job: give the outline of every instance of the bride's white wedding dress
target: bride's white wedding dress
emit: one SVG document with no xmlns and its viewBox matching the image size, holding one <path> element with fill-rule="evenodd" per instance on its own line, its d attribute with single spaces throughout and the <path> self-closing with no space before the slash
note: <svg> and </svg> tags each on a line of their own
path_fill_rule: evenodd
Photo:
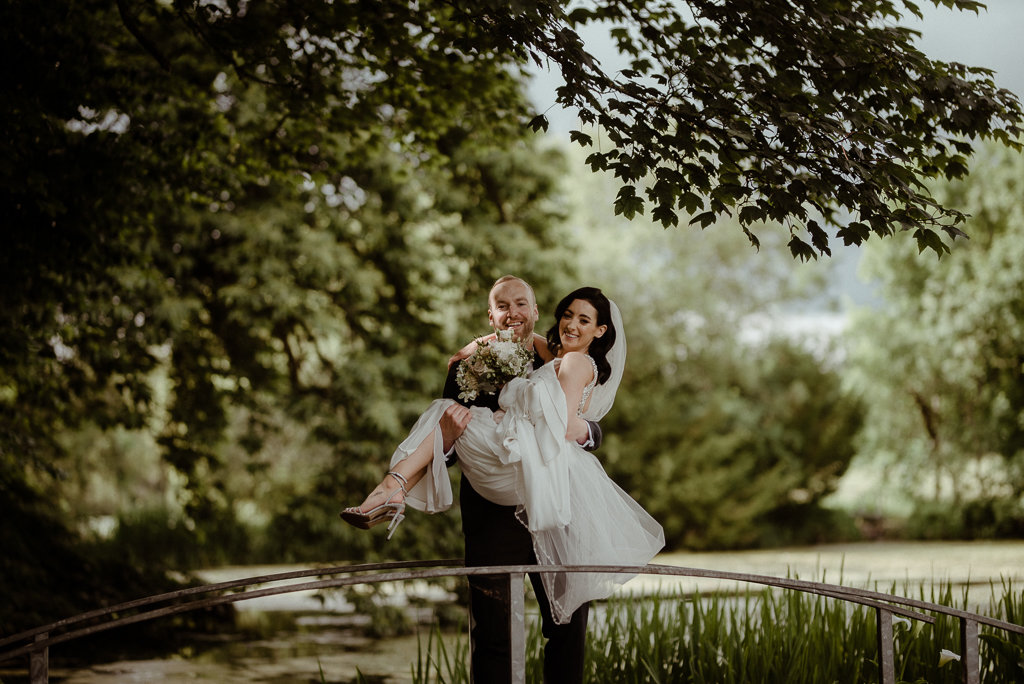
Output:
<svg viewBox="0 0 1024 684">
<path fill-rule="evenodd" d="M 539 564 L 643 566 L 647 564 L 664 545 L 663 529 L 648 513 L 608 477 L 596 457 L 565 437 L 568 417 L 565 395 L 556 375 L 559 358 L 523 378 L 514 379 L 502 389 L 498 402 L 506 412 L 498 424 L 489 408 L 471 407 L 472 419 L 456 445 L 460 466 L 475 490 L 494 503 L 519 506 L 518 516 L 530 531 Z M 405 504 L 430 513 L 447 510 L 454 501 L 437 423 L 453 400 L 435 400 L 414 426 L 408 438 L 397 448 L 391 462 L 392 469 L 433 432 L 434 456 L 427 474 L 409 491 Z M 617 573 L 541 573 L 556 623 L 566 624 L 577 607 L 590 600 L 604 598 L 633 575 Z M 583 404 L 595 383 L 585 390 Z"/>
</svg>

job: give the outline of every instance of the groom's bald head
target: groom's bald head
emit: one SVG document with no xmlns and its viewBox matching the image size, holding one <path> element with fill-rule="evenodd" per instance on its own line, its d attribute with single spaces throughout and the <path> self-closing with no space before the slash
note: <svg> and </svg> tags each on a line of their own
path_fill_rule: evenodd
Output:
<svg viewBox="0 0 1024 684">
<path fill-rule="evenodd" d="M 536 307 L 536 300 L 534 291 L 531 285 L 520 277 L 512 275 L 504 275 L 496 280 L 491 289 L 489 295 L 489 307 L 492 303 L 492 298 L 495 291 L 498 287 L 507 283 L 517 282 L 518 283 L 525 287 L 529 294 L 532 304 Z"/>
<path fill-rule="evenodd" d="M 488 299 L 488 318 L 491 325 L 495 330 L 512 329 L 517 338 L 525 341 L 531 340 L 535 325 L 539 317 L 534 291 L 527 282 L 517 276 L 507 275 L 498 279 L 491 288 Z"/>
</svg>

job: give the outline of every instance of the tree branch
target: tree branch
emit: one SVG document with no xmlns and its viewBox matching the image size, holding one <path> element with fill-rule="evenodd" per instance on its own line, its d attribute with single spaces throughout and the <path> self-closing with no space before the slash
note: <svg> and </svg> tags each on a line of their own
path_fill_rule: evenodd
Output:
<svg viewBox="0 0 1024 684">
<path fill-rule="evenodd" d="M 126 5 L 125 0 L 117 0 L 118 11 L 125 27 L 145 51 L 151 55 L 165 71 L 171 72 L 171 64 L 167 57 L 157 48 L 155 44 L 144 35 L 138 22 L 135 16 L 131 14 Z"/>
</svg>

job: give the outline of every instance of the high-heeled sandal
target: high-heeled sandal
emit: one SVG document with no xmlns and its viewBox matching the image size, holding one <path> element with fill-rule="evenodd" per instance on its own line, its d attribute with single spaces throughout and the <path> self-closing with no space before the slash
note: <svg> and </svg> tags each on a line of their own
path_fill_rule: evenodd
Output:
<svg viewBox="0 0 1024 684">
<path fill-rule="evenodd" d="M 398 482 L 399 488 L 393 491 L 388 497 L 385 502 L 365 512 L 361 511 L 359 507 L 352 507 L 344 509 L 339 515 L 346 522 L 361 529 L 368 529 L 389 520 L 387 539 L 389 540 L 400 522 L 404 519 L 404 512 L 405 508 L 404 497 L 408 495 L 408 480 L 401 474 L 390 470 L 387 474 L 391 476 Z M 403 502 L 396 502 L 391 501 L 401 491 L 403 495 Z"/>
</svg>

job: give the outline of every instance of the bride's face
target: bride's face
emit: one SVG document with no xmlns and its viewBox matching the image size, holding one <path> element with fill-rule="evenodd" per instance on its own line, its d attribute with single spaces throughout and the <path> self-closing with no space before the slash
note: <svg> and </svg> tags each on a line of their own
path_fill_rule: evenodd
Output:
<svg viewBox="0 0 1024 684">
<path fill-rule="evenodd" d="M 598 313 L 595 307 L 587 300 L 578 299 L 573 301 L 563 313 L 559 323 L 559 332 L 562 354 L 571 351 L 587 352 L 593 339 L 603 336 L 607 328 L 607 325 L 598 325 Z"/>
</svg>

